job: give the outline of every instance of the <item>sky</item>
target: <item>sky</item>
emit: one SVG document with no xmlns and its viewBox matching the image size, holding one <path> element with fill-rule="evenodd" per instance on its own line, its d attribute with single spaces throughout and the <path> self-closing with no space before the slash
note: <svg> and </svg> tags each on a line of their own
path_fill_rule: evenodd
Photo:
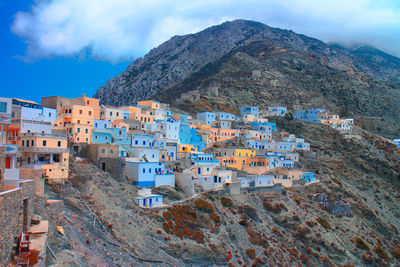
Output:
<svg viewBox="0 0 400 267">
<path fill-rule="evenodd" d="M 128 0 L 0 0 L 0 68 L 1 96 L 25 98 L 40 102 L 42 96 L 60 95 L 70 97 L 79 96 L 83 93 L 90 96 L 109 79 L 120 73 L 135 59 L 143 56 L 150 50 L 175 35 L 194 33 L 213 25 L 240 18 L 260 21 L 270 26 L 288 29 L 329 42 L 338 42 L 346 45 L 361 44 L 368 44 L 400 57 L 400 0 L 338 0 L 334 1 L 306 0 L 198 0 L 194 1 L 180 0 L 148 0 L 144 1 Z"/>
</svg>

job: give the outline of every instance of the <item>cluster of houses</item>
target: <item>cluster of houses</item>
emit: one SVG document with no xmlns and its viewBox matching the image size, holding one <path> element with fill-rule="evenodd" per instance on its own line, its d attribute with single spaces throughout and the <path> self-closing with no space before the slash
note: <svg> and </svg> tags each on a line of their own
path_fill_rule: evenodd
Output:
<svg viewBox="0 0 400 267">
<path fill-rule="evenodd" d="M 9 188 L 18 188 L 18 183 L 27 178 L 35 179 L 37 189 L 45 179 L 48 183 L 64 183 L 69 177 L 69 162 L 71 156 L 87 157 L 101 169 L 109 172 L 115 179 L 124 179 L 139 186 L 137 201 L 141 207 L 151 207 L 162 205 L 162 196 L 152 193 L 151 188 L 164 185 L 177 186 L 189 194 L 194 194 L 199 191 L 226 189 L 231 193 L 252 192 L 273 192 L 282 188 L 302 186 L 318 181 L 312 172 L 300 168 L 300 151 L 310 151 L 310 145 L 305 140 L 294 135 L 277 129 L 275 123 L 269 122 L 268 118 L 272 116 L 284 116 L 288 113 L 286 107 L 270 107 L 266 110 L 261 110 L 256 106 L 241 106 L 238 114 L 219 111 L 200 112 L 194 116 L 186 114 L 171 112 L 169 105 L 152 100 L 140 101 L 134 106 L 115 107 L 100 105 L 99 100 L 83 95 L 77 98 L 68 98 L 57 96 L 43 97 L 41 104 L 26 100 L 14 98 L 0 98 L 1 130 L 1 156 L 5 163 L 0 172 L 0 186 Z M 352 120 L 344 120 L 335 115 L 328 115 L 323 109 L 295 110 L 294 118 L 307 121 L 326 124 L 342 132 L 352 131 Z"/>
<path fill-rule="evenodd" d="M 339 115 L 330 114 L 323 109 L 307 109 L 305 110 L 295 110 L 293 116 L 296 119 L 310 122 L 315 123 L 319 123 L 323 124 L 328 125 L 332 128 L 337 130 L 342 133 L 351 133 L 353 130 L 353 126 L 354 122 L 353 119 L 341 119 Z"/>
</svg>

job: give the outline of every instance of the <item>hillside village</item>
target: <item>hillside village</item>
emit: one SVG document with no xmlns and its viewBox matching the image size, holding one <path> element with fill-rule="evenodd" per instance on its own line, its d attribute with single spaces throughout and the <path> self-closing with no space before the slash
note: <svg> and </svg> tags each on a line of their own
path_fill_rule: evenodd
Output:
<svg viewBox="0 0 400 267">
<path fill-rule="evenodd" d="M 43 97 L 41 105 L 32 101 L 14 98 L 0 98 L 1 130 L 0 165 L 0 204 L 5 207 L 0 219 L 1 244 L 0 251 L 0 263 L 5 265 L 11 258 L 13 246 L 17 245 L 19 256 L 13 258 L 19 265 L 27 261 L 25 255 L 31 253 L 33 246 L 42 257 L 47 245 L 46 241 L 49 222 L 34 215 L 34 196 L 45 197 L 47 186 L 63 187 L 73 176 L 71 165 L 87 160 L 96 166 L 99 171 L 106 172 L 118 181 L 125 181 L 137 188 L 131 200 L 144 211 L 170 207 L 176 202 L 163 192 L 167 187 L 178 189 L 190 198 L 202 193 L 220 191 L 232 196 L 260 193 L 270 199 L 280 199 L 287 189 L 301 189 L 319 182 L 320 169 L 305 167 L 300 163 L 302 155 L 312 159 L 316 154 L 305 138 L 278 128 L 271 118 L 281 117 L 316 124 L 325 125 L 347 138 L 361 138 L 351 118 L 343 118 L 319 108 L 299 110 L 289 110 L 282 106 L 272 106 L 264 110 L 254 106 L 241 106 L 236 114 L 215 110 L 191 115 L 174 111 L 169 105 L 152 100 L 140 101 L 134 106 L 115 107 L 100 105 L 99 100 L 83 95 L 77 98 L 68 98 L 57 96 Z M 339 200 L 329 201 L 325 195 L 315 191 L 311 198 L 320 203 L 333 214 L 352 217 L 349 205 L 342 204 Z M 165 226 L 164 230 L 173 234 L 174 230 Z M 400 139 L 395 139 L 393 143 L 400 147 Z M 47 200 L 49 205 L 53 205 L 57 200 Z"/>
</svg>

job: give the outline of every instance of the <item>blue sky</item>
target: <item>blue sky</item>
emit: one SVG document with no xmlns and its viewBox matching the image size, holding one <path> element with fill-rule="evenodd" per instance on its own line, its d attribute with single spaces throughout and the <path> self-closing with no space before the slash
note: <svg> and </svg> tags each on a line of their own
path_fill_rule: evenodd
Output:
<svg viewBox="0 0 400 267">
<path fill-rule="evenodd" d="M 19 11 L 28 11 L 33 1 L 23 0 L 14 0 L 10 1 L 0 1 L 0 34 L 1 38 L 0 61 L 0 74 L 1 92 L 0 96 L 7 97 L 18 97 L 32 100 L 40 103 L 42 96 L 62 95 L 68 97 L 74 97 L 79 96 L 83 93 L 89 96 L 93 95 L 98 87 L 102 86 L 110 78 L 115 76 L 126 69 L 130 62 L 129 58 L 117 63 L 98 59 L 94 57 L 87 57 L 66 55 L 60 56 L 26 57 L 26 44 L 23 39 L 13 33 L 10 28 L 13 22 L 15 14 Z"/>
<path fill-rule="evenodd" d="M 240 0 L 148 0 L 144 1 L 130 0 L 0 0 L 0 34 L 1 38 L 0 67 L 1 96 L 13 96 L 40 101 L 41 96 L 60 95 L 72 97 L 85 93 L 90 96 L 109 79 L 123 71 L 133 59 L 142 56 L 154 47 L 176 35 L 194 33 L 212 25 L 239 18 L 256 20 L 274 27 L 289 29 L 329 42 L 334 41 L 349 45 L 356 43 L 366 43 L 400 57 L 400 0 L 339 0 L 331 1 L 309 0 L 250 0 L 244 1 Z"/>
</svg>

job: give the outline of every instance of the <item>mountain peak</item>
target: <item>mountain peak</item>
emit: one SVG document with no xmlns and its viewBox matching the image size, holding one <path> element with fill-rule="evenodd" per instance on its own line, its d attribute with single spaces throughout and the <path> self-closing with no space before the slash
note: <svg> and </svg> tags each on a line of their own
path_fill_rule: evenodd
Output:
<svg viewBox="0 0 400 267">
<path fill-rule="evenodd" d="M 246 102 L 256 104 L 267 101 L 276 102 L 291 100 L 293 104 L 311 104 L 316 101 L 325 100 L 331 107 L 350 106 L 357 112 L 363 108 L 366 113 L 379 109 L 382 104 L 387 108 L 388 104 L 391 110 L 400 109 L 397 104 L 384 100 L 378 94 L 372 95 L 372 88 L 394 88 L 400 83 L 400 60 L 374 48 L 363 46 L 356 49 L 349 49 L 336 44 L 327 44 L 321 41 L 292 31 L 273 28 L 256 21 L 238 19 L 210 27 L 198 33 L 181 36 L 175 36 L 168 41 L 153 49 L 143 58 L 137 59 L 123 73 L 108 81 L 104 87 L 99 88 L 95 96 L 101 99 L 101 103 L 116 106 L 133 104 L 139 100 L 162 97 L 164 101 L 172 102 L 181 97 L 183 93 L 195 90 L 204 91 L 211 85 L 221 84 L 220 92 L 227 94 L 233 89 L 235 95 L 243 95 L 234 105 Z M 254 85 L 259 96 L 243 93 Z M 361 97 L 378 103 L 373 107 L 365 104 Z M 390 90 L 391 98 L 400 103 L 399 95 Z M 251 79 L 254 70 L 261 74 L 260 79 Z M 340 99 L 340 95 L 347 94 L 349 99 Z M 295 90 L 300 90 L 297 97 L 292 97 Z M 318 91 L 310 92 L 311 87 Z M 224 99 L 221 93 L 219 102 Z M 365 106 L 357 108 L 356 104 Z M 382 106 L 382 114 L 386 112 Z M 328 94 L 339 94 L 334 96 Z"/>
</svg>

